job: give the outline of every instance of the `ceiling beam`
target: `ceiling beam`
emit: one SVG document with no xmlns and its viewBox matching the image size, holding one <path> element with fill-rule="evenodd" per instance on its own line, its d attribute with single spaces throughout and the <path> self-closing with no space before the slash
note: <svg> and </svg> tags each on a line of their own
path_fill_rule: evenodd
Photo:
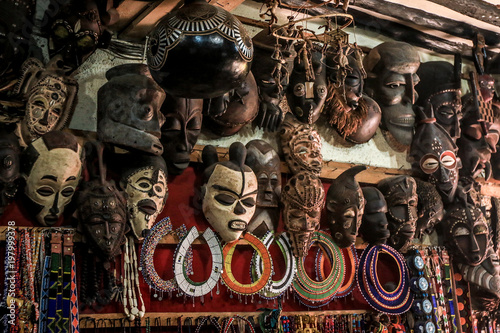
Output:
<svg viewBox="0 0 500 333">
<path fill-rule="evenodd" d="M 500 17 L 499 13 L 500 11 L 498 7 L 490 3 L 480 0 L 470 1 L 472 0 L 429 0 L 429 1 L 442 5 L 460 13 L 491 24 L 493 25 L 500 26 Z"/>
</svg>

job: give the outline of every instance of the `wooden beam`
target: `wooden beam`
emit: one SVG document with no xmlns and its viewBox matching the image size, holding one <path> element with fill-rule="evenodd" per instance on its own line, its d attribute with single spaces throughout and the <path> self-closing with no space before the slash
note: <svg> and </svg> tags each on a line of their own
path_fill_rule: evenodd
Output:
<svg viewBox="0 0 500 333">
<path fill-rule="evenodd" d="M 116 8 L 120 16 L 118 22 L 111 26 L 110 29 L 119 33 L 133 21 L 150 3 L 145 1 L 125 0 Z"/>
<path fill-rule="evenodd" d="M 484 21 L 493 25 L 500 26 L 500 17 L 499 13 L 500 11 L 498 7 L 490 3 L 480 0 L 427 0 L 441 5 L 442 5 L 460 13 L 479 20 Z"/>
</svg>

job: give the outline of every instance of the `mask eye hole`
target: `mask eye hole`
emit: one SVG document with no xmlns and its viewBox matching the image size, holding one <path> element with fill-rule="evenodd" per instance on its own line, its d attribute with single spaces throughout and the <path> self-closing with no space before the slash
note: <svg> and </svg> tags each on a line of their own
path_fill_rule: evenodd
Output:
<svg viewBox="0 0 500 333">
<path fill-rule="evenodd" d="M 463 227 L 457 227 L 453 233 L 454 236 L 457 237 L 462 236 L 466 236 L 470 235 L 470 231 L 467 228 Z"/>
<path fill-rule="evenodd" d="M 430 154 L 426 154 L 426 155 L 422 157 L 420 164 L 421 169 L 427 174 L 429 174 L 433 173 L 437 170 L 439 166 L 439 162 L 435 155 Z"/>
<path fill-rule="evenodd" d="M 255 202 L 254 198 L 248 198 L 241 200 L 241 203 L 245 206 L 249 208 L 253 207 L 254 205 L 255 207 Z"/>
<path fill-rule="evenodd" d="M 51 187 L 47 186 L 42 186 L 35 191 L 42 196 L 46 197 L 49 196 L 53 195 L 56 192 Z"/>
<path fill-rule="evenodd" d="M 344 212 L 344 217 L 347 218 L 353 218 L 355 217 L 355 213 L 353 209 L 349 209 Z"/>
<path fill-rule="evenodd" d="M 61 195 L 65 197 L 69 197 L 73 195 L 75 190 L 71 187 L 68 187 L 66 188 L 61 191 Z"/>
<path fill-rule="evenodd" d="M 477 225 L 476 225 L 473 230 L 475 235 L 489 234 L 488 233 L 488 229 L 485 225 L 481 224 Z"/>
<path fill-rule="evenodd" d="M 5 157 L 3 161 L 3 166 L 5 170 L 9 170 L 12 169 L 13 165 L 14 165 L 14 161 L 12 156 L 9 155 Z"/>
<path fill-rule="evenodd" d="M 295 96 L 300 97 L 304 96 L 305 94 L 305 88 L 304 84 L 300 83 L 294 86 L 294 90 L 293 92 Z"/>
<path fill-rule="evenodd" d="M 455 168 L 456 164 L 456 158 L 454 153 L 450 151 L 446 151 L 444 152 L 443 152 L 440 159 L 443 166 L 448 169 L 452 169 Z"/>
<path fill-rule="evenodd" d="M 217 195 L 213 198 L 222 205 L 228 206 L 232 205 L 236 200 L 233 196 L 226 194 L 222 193 Z"/>
</svg>

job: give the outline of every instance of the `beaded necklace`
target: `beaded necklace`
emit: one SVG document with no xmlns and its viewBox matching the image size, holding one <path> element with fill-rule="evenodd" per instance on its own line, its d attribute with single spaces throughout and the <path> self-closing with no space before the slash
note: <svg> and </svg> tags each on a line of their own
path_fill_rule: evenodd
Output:
<svg viewBox="0 0 500 333">
<path fill-rule="evenodd" d="M 193 303 L 194 301 L 194 297 L 202 297 L 211 291 L 219 281 L 223 266 L 223 260 L 222 249 L 219 241 L 213 231 L 209 228 L 203 233 L 203 237 L 208 245 L 212 256 L 212 267 L 210 277 L 204 282 L 194 282 L 188 277 L 184 263 L 186 257 L 189 249 L 194 240 L 199 237 L 199 233 L 196 227 L 192 227 L 187 235 L 182 239 L 177 248 L 174 257 L 174 273 L 176 282 L 179 288 L 187 295 L 193 297 Z M 202 298 L 202 304 L 204 301 Z"/>
<path fill-rule="evenodd" d="M 131 322 L 138 318 L 142 318 L 145 314 L 145 306 L 140 289 L 137 262 L 137 257 L 135 249 L 135 245 L 133 237 L 129 236 L 125 245 L 124 272 L 124 287 L 122 300 L 125 314 Z"/>
<path fill-rule="evenodd" d="M 39 328 L 39 332 L 47 332 L 48 309 L 49 297 L 50 275 L 51 260 L 51 256 L 47 255 L 44 260 L 44 264 L 43 271 L 41 288 L 40 297 L 40 307 Z"/>
<path fill-rule="evenodd" d="M 341 286 L 344 278 L 344 262 L 340 249 L 329 235 L 322 231 L 316 231 L 312 237 L 312 242 L 319 242 L 324 249 L 332 254 L 332 258 L 334 258 L 331 271 L 328 277 L 321 281 L 315 281 L 308 276 L 304 264 L 305 258 L 296 258 L 297 264 L 297 277 L 293 283 L 293 288 L 300 298 L 313 302 L 322 302 L 331 299 Z"/>
<path fill-rule="evenodd" d="M 261 240 L 268 250 L 274 239 L 279 247 L 284 257 L 286 270 L 283 278 L 277 281 L 271 280 L 269 284 L 264 287 L 259 293 L 262 298 L 267 299 L 273 299 L 278 297 L 284 293 L 291 285 L 295 277 L 296 271 L 296 265 L 292 250 L 290 241 L 286 233 L 283 233 L 276 239 L 273 232 L 267 232 Z M 251 267 L 251 271 L 252 281 L 255 281 L 261 278 L 262 274 L 262 257 L 254 253 L 252 260 L 253 265 Z"/>
<path fill-rule="evenodd" d="M 47 330 L 50 332 L 56 332 L 58 323 L 60 318 L 58 315 L 59 305 L 60 304 L 62 310 L 62 293 L 60 300 L 59 299 L 60 290 L 62 292 L 62 275 L 61 266 L 62 244 L 62 234 L 56 229 L 51 235 L 51 267 L 50 271 L 49 294 L 47 322 Z"/>
<path fill-rule="evenodd" d="M 228 333 L 230 328 L 232 328 L 232 323 L 237 319 L 246 323 L 249 328 L 251 333 L 255 333 L 255 330 L 253 326 L 248 319 L 245 318 L 239 315 L 236 315 L 226 320 L 220 332 L 223 333 Z M 245 330 L 242 331 L 245 332 Z"/>
<path fill-rule="evenodd" d="M 249 284 L 243 284 L 237 281 L 232 272 L 231 264 L 233 259 L 233 255 L 238 242 L 236 241 L 226 244 L 223 249 L 224 261 L 224 269 L 222 273 L 222 279 L 227 288 L 240 295 L 252 295 L 261 291 L 268 283 L 272 273 L 273 267 L 270 254 L 265 246 L 260 239 L 248 232 L 246 232 L 242 239 L 246 240 L 253 248 L 262 259 L 263 272 L 260 278 L 256 281 Z"/>
<path fill-rule="evenodd" d="M 441 249 L 441 256 L 444 267 L 445 276 L 446 292 L 448 295 L 448 305 L 450 312 L 450 319 L 452 328 L 452 332 L 456 333 L 458 330 L 455 313 L 453 295 L 452 290 L 453 290 L 451 278 L 450 259 L 448 254 L 445 248 Z"/>
<path fill-rule="evenodd" d="M 169 218 L 167 217 L 154 225 L 149 234 L 144 240 L 141 251 L 140 270 L 146 283 L 155 290 L 162 293 L 167 292 L 171 293 L 177 289 L 175 278 L 168 280 L 163 280 L 158 274 L 155 269 L 153 259 L 156 248 L 161 239 L 172 232 L 172 226 Z M 158 294 L 156 293 L 153 296 L 158 299 Z M 161 300 L 161 295 L 159 300 Z"/>
<path fill-rule="evenodd" d="M 411 306 L 413 300 L 413 296 L 410 291 L 409 284 L 409 274 L 407 265 L 400 253 L 388 245 L 383 244 L 381 245 L 373 245 L 368 247 L 363 251 L 357 271 L 358 286 L 362 295 L 370 306 L 380 312 L 390 314 L 400 314 L 406 312 Z M 383 251 L 391 256 L 397 262 L 399 277 L 399 283 L 395 290 L 391 292 L 386 291 L 382 286 L 378 278 L 377 269 L 378 259 L 380 251 Z"/>
</svg>

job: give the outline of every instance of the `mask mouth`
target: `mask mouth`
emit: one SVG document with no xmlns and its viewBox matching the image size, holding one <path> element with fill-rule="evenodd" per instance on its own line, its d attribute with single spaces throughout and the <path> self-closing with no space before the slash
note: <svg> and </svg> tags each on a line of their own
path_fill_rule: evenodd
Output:
<svg viewBox="0 0 500 333">
<path fill-rule="evenodd" d="M 389 123 L 396 126 L 403 127 L 413 127 L 415 123 L 415 117 L 411 115 L 407 115 L 403 116 L 400 116 L 390 120 Z"/>
<path fill-rule="evenodd" d="M 410 238 L 414 237 L 414 235 L 416 230 L 417 229 L 409 224 L 405 224 L 401 229 L 399 233 L 406 238 Z"/>
<path fill-rule="evenodd" d="M 228 222 L 228 225 L 229 229 L 234 230 L 241 231 L 245 231 L 247 228 L 247 222 L 242 220 L 238 220 L 232 220 Z"/>
<path fill-rule="evenodd" d="M 138 210 L 148 215 L 154 215 L 157 211 L 157 206 L 155 202 L 153 200 L 149 199 L 144 199 L 140 201 L 139 201 L 137 205 L 138 206 Z"/>
<path fill-rule="evenodd" d="M 59 217 L 55 215 L 48 215 L 44 217 L 44 220 L 47 226 L 51 226 L 58 222 Z"/>
<path fill-rule="evenodd" d="M 189 158 L 188 160 L 180 160 L 176 162 L 173 162 L 173 165 L 177 168 L 183 170 L 187 168 L 190 162 Z"/>
</svg>

